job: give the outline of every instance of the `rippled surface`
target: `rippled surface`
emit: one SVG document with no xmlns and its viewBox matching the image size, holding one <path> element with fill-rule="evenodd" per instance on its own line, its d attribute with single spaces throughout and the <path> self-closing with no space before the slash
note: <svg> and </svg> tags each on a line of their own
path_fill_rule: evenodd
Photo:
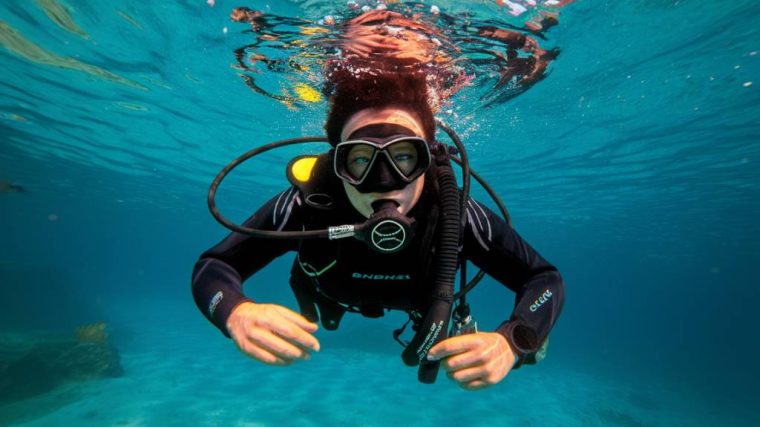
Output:
<svg viewBox="0 0 760 427">
<path fill-rule="evenodd" d="M 681 221 L 674 208 L 687 205 L 690 215 L 717 217 L 725 204 L 751 207 L 758 193 L 757 86 L 750 85 L 758 70 L 751 1 L 722 6 L 652 2 L 644 4 L 589 2 L 563 9 L 560 26 L 548 32 L 564 50 L 547 79 L 513 101 L 493 109 L 476 112 L 477 100 L 464 89 L 455 100 L 454 109 L 463 113 L 448 118 L 472 148 L 473 165 L 490 177 L 508 197 L 533 214 L 584 222 L 600 209 L 615 213 L 633 206 L 644 213 L 656 208 L 666 221 Z M 225 7 L 211 8 L 201 2 L 163 5 L 70 2 L 73 13 L 52 22 L 45 13 L 55 1 L 5 4 L 3 17 L 4 65 L 2 123 L 5 144 L 13 153 L 55 162 L 61 159 L 128 175 L 157 176 L 205 185 L 218 166 L 252 144 L 295 135 L 321 133 L 322 103 L 294 111 L 243 89 L 230 52 L 250 41 L 251 35 L 229 21 Z M 319 17 L 330 5 L 315 3 L 313 15 L 286 3 L 272 8 L 283 15 Z M 34 173 L 9 169 L 5 178 L 45 187 L 50 183 L 34 182 Z M 258 181 L 273 184 L 280 171 L 271 171 L 272 180 L 259 176 Z M 482 5 L 483 13 L 494 13 L 494 5 Z M 759 226 L 747 224 L 756 233 Z"/>
<path fill-rule="evenodd" d="M 545 255 L 560 266 L 568 283 L 568 306 L 552 340 L 559 360 L 601 361 L 616 369 L 673 374 L 681 385 L 696 384 L 696 390 L 716 390 L 729 401 L 753 401 L 748 379 L 756 377 L 757 321 L 750 312 L 760 301 L 755 263 L 760 259 L 760 36 L 760 4 L 755 1 L 576 1 L 560 11 L 560 24 L 546 33 L 552 44 L 562 49 L 547 78 L 504 104 L 482 109 L 477 90 L 462 89 L 442 116 L 461 134 L 469 149 L 472 166 L 491 182 L 507 203 L 517 228 Z M 164 297 L 187 298 L 185 282 L 194 257 L 223 234 L 205 212 L 205 192 L 220 166 L 253 146 L 286 137 L 322 134 L 324 102 L 307 103 L 296 109 L 252 92 L 241 77 L 234 50 L 251 43 L 251 33 L 228 19 L 231 8 L 244 5 L 217 1 L 213 9 L 203 1 L 168 2 L 4 1 L 0 7 L 0 94 L 0 181 L 23 186 L 27 193 L 0 192 L 0 267 L 52 265 L 105 299 L 131 289 L 143 296 L 159 288 Z M 299 149 L 285 150 L 256 161 L 231 178 L 220 201 L 232 217 L 241 218 L 285 185 L 283 166 Z M 268 2 L 268 12 L 318 21 L 345 2 Z M 493 2 L 475 2 L 467 7 L 475 16 L 523 24 Z M 444 12 L 459 12 L 466 8 L 453 2 L 437 2 Z M 495 320 L 502 309 L 483 303 Z"/>
</svg>

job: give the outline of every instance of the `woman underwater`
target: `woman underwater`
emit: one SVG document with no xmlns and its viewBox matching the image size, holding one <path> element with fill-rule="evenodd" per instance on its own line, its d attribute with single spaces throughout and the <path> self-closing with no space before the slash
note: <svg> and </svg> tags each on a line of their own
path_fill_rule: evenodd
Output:
<svg viewBox="0 0 760 427">
<path fill-rule="evenodd" d="M 409 365 L 420 364 L 420 381 L 433 382 L 438 365 L 443 366 L 449 377 L 465 389 L 474 390 L 498 383 L 516 366 L 532 362 L 558 318 L 564 301 L 564 285 L 556 268 L 541 257 L 505 221 L 471 198 L 461 208 L 460 192 L 450 165 L 450 150 L 435 140 L 436 125 L 430 77 L 436 64 L 434 45 L 404 30 L 417 25 L 395 13 L 386 11 L 364 14 L 346 24 L 341 57 L 328 63 L 326 89 L 330 104 L 325 126 L 331 151 L 308 161 L 307 173 L 292 172 L 299 162 L 291 162 L 289 177 L 293 186 L 271 199 L 242 225 L 250 229 L 279 233 L 330 229 L 331 239 L 285 239 L 235 232 L 201 255 L 193 270 L 192 293 L 201 312 L 245 353 L 268 365 L 286 365 L 308 358 L 321 347 L 314 335 L 320 321 L 325 329 L 336 330 L 345 311 L 358 312 L 368 317 L 381 317 L 386 309 L 407 311 L 417 333 L 401 357 Z M 468 260 L 517 294 L 511 313 L 495 331 L 447 335 L 454 297 L 453 284 L 456 269 Z M 288 252 L 297 252 L 289 281 L 299 306 L 300 314 L 287 307 L 250 300 L 242 291 L 242 283 L 274 259 Z M 359 224 L 371 231 L 361 239 L 333 237 L 346 230 L 340 224 Z"/>
</svg>

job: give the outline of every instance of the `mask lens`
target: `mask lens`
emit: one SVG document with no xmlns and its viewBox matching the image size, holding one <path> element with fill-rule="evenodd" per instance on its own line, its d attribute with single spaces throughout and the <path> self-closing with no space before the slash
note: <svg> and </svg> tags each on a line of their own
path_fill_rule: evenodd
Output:
<svg viewBox="0 0 760 427">
<path fill-rule="evenodd" d="M 430 163 L 430 154 L 425 140 L 417 137 L 402 137 L 382 139 L 368 138 L 360 140 L 347 141 L 337 144 L 335 151 L 335 172 L 343 180 L 353 185 L 361 184 L 373 169 L 384 166 L 376 164 L 380 162 L 397 171 L 398 179 L 409 182 L 421 175 L 428 167 Z"/>
<path fill-rule="evenodd" d="M 373 146 L 366 144 L 356 144 L 348 148 L 345 158 L 345 170 L 351 178 L 357 181 L 361 180 L 367 172 L 376 150 Z"/>
<path fill-rule="evenodd" d="M 417 148 L 412 142 L 406 141 L 400 141 L 387 147 L 387 151 L 391 159 L 401 173 L 408 178 L 416 171 L 419 163 L 420 155 Z"/>
</svg>

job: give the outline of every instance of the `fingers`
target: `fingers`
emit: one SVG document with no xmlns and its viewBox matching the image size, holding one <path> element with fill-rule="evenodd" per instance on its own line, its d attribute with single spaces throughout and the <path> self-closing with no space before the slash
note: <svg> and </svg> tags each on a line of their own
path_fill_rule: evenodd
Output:
<svg viewBox="0 0 760 427">
<path fill-rule="evenodd" d="M 275 334 L 265 330 L 257 329 L 247 330 L 246 339 L 251 348 L 260 349 L 267 353 L 269 353 L 279 359 L 287 361 L 292 361 L 300 359 L 305 360 L 310 357 L 308 351 L 304 348 Z"/>
<path fill-rule="evenodd" d="M 448 357 L 444 361 L 444 366 L 449 370 L 453 370 L 482 365 L 489 363 L 499 363 L 502 359 L 506 357 L 506 354 L 500 350 L 498 341 L 490 340 L 485 337 L 485 334 L 470 334 L 466 344 L 461 344 L 466 350 Z"/>
<path fill-rule="evenodd" d="M 318 329 L 316 324 L 309 321 L 302 316 L 285 307 L 271 304 L 264 304 L 244 303 L 235 309 L 228 320 L 228 330 L 239 349 L 250 356 L 266 364 L 281 366 L 289 365 L 297 360 L 309 360 L 311 351 L 319 351 L 320 347 L 318 340 L 311 334 Z"/>
<path fill-rule="evenodd" d="M 298 313 L 281 306 L 276 306 L 276 310 L 282 315 L 283 321 L 275 323 L 272 327 L 272 331 L 291 343 L 303 348 L 318 352 L 320 348 L 319 343 L 316 338 L 312 335 L 318 328 L 317 324 L 309 321 Z"/>
<path fill-rule="evenodd" d="M 312 331 L 302 329 L 298 324 L 291 322 L 284 318 L 283 320 L 271 325 L 269 331 L 274 334 L 273 336 L 306 350 L 318 352 L 320 348 L 319 343 L 315 337 L 311 333 Z"/>
<path fill-rule="evenodd" d="M 475 380 L 468 383 L 463 384 L 459 383 L 460 387 L 466 390 L 471 391 L 480 390 L 491 386 L 495 384 L 493 384 L 482 380 Z"/>
<path fill-rule="evenodd" d="M 509 372 L 514 361 L 514 356 L 511 352 L 505 339 L 496 333 L 475 333 L 447 339 L 433 347 L 429 353 L 429 357 L 442 361 L 442 365 L 451 379 L 457 382 L 459 386 L 467 390 L 478 390 L 495 384 L 502 380 Z"/>
<path fill-rule="evenodd" d="M 478 346 L 477 338 L 477 334 L 469 334 L 445 339 L 434 346 L 430 349 L 427 356 L 428 360 L 439 360 L 460 353 L 472 350 Z"/>
<path fill-rule="evenodd" d="M 483 380 L 487 375 L 487 371 L 481 366 L 477 367 L 458 370 L 451 372 L 447 372 L 447 375 L 452 379 L 462 384 L 466 384 L 473 381 L 478 380 Z"/>
<path fill-rule="evenodd" d="M 457 382 L 460 387 L 466 390 L 477 390 L 492 386 L 499 382 L 503 377 L 495 371 L 484 365 L 447 372 L 447 376 L 451 379 Z"/>
<path fill-rule="evenodd" d="M 442 364 L 447 371 L 451 371 L 473 367 L 482 365 L 488 362 L 489 359 L 485 353 L 477 351 L 468 351 L 446 358 L 442 362 Z"/>
<path fill-rule="evenodd" d="M 259 361 L 268 365 L 279 366 L 287 366 L 293 363 L 293 360 L 281 358 L 247 340 L 240 342 L 236 341 L 240 350 L 250 356 Z"/>
<path fill-rule="evenodd" d="M 275 306 L 275 308 L 284 318 L 288 320 L 294 324 L 298 327 L 310 333 L 316 332 L 319 326 L 315 323 L 310 321 L 301 315 L 285 307 L 281 306 Z"/>
</svg>

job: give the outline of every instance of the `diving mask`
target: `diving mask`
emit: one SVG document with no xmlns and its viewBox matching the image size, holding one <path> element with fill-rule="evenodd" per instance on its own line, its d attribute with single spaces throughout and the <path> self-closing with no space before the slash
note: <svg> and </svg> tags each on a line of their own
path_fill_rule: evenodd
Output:
<svg viewBox="0 0 760 427">
<path fill-rule="evenodd" d="M 404 135 L 395 135 L 385 138 L 364 137 L 338 143 L 334 149 L 333 162 L 335 175 L 362 193 L 379 192 L 385 192 L 402 189 L 422 175 L 429 167 L 431 163 L 431 154 L 426 140 L 420 137 Z"/>
</svg>

